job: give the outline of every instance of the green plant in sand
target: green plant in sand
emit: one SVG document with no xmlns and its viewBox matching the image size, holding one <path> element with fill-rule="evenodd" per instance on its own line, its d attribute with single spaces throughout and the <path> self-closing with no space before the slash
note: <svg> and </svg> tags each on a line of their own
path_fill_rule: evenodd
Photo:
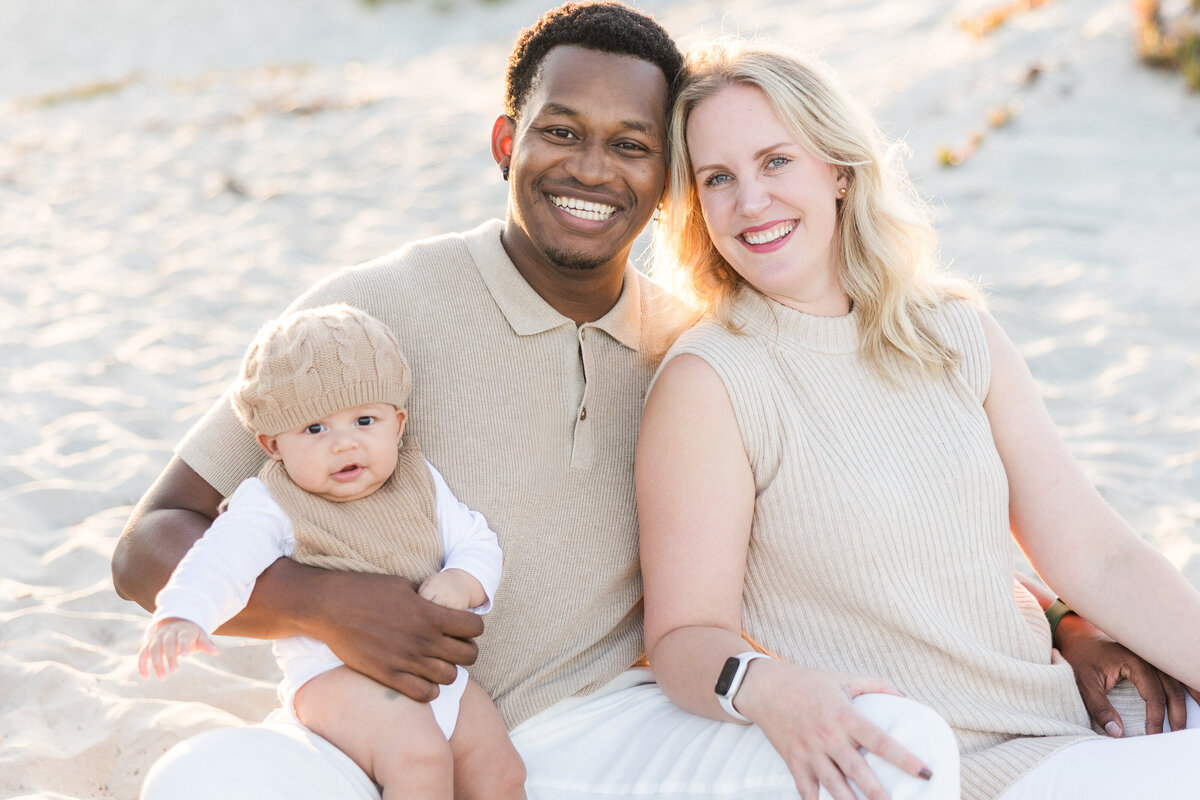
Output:
<svg viewBox="0 0 1200 800">
<path fill-rule="evenodd" d="M 1134 0 L 1136 50 L 1141 61 L 1149 66 L 1179 72 L 1191 91 L 1200 91 L 1200 0 L 1190 0 L 1186 9 L 1169 20 L 1165 18 L 1160 0 Z"/>
</svg>

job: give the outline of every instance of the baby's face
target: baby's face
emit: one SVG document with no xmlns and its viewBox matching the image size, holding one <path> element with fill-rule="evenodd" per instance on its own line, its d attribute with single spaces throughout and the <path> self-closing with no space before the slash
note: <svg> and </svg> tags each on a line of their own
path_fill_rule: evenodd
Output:
<svg viewBox="0 0 1200 800">
<path fill-rule="evenodd" d="M 270 457 L 281 461 L 290 478 L 302 489 L 331 501 L 342 502 L 359 499 L 373 493 L 389 478 L 396 468 L 398 446 L 404 425 L 405 412 L 385 403 L 373 403 L 341 410 L 294 430 L 271 437 L 260 435 L 259 442 Z"/>
</svg>

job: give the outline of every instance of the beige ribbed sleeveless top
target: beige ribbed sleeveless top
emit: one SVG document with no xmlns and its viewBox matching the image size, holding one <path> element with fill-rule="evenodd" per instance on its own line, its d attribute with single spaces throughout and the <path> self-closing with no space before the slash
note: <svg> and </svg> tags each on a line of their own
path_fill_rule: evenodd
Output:
<svg viewBox="0 0 1200 800">
<path fill-rule="evenodd" d="M 415 438 L 408 435 L 399 451 L 397 466 L 391 477 L 371 495 L 348 502 L 333 502 L 304 491 L 291 480 L 281 462 L 269 460 L 258 475 L 292 523 L 296 545 L 291 558 L 307 565 L 336 570 L 381 573 L 402 576 L 418 584 L 442 568 L 443 553 L 435 506 L 435 491 L 431 474 Z"/>
<path fill-rule="evenodd" d="M 858 353 L 857 312 L 836 318 L 809 316 L 744 290 L 736 302 L 741 335 L 706 321 L 684 335 L 668 354 L 695 353 L 714 366 L 729 393 L 754 475 L 757 494 L 746 568 L 742 622 L 747 633 L 777 655 L 807 666 L 882 677 L 940 713 L 954 729 L 963 755 L 963 797 L 973 799 L 993 798 L 1058 748 L 1093 735 L 1069 665 L 1052 655 L 1049 627 L 1036 601 L 1021 587 L 1013 597 L 1015 560 L 1008 525 L 1008 484 L 983 407 L 990 380 L 989 354 L 977 310 L 963 301 L 944 302 L 931 316 L 933 331 L 962 355 L 961 365 L 942 379 L 926 379 L 915 368 L 902 370 L 895 386 L 884 381 Z"/>
</svg>

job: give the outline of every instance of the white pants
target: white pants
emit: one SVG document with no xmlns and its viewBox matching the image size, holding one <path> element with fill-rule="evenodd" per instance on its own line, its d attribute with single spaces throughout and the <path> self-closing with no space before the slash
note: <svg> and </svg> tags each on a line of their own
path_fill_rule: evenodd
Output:
<svg viewBox="0 0 1200 800">
<path fill-rule="evenodd" d="M 1117 739 L 1090 740 L 1066 747 L 1035 768 L 1005 792 L 1001 800 L 1113 800 L 1128 798 L 1161 798 L 1171 800 L 1196 797 L 1200 792 L 1200 707 L 1188 696 L 1187 730 Z"/>
<path fill-rule="evenodd" d="M 679 709 L 658 688 L 647 669 L 632 669 L 593 695 L 565 700 L 518 726 L 511 736 L 528 769 L 527 792 L 531 800 L 614 800 L 618 798 L 652 798 L 656 800 L 792 800 L 798 796 L 786 766 L 758 727 L 711 721 Z M 262 725 L 208 732 L 175 746 L 149 771 L 141 800 L 207 800 L 211 798 L 278 800 L 325 799 L 379 800 L 380 794 L 367 776 L 342 752 L 277 711 Z M 868 760 L 893 800 L 957 800 L 959 792 L 958 753 L 952 731 L 935 712 L 911 700 L 885 695 L 864 695 L 854 700 L 857 708 L 930 766 L 935 776 L 930 782 L 913 778 L 869 755 Z"/>
</svg>

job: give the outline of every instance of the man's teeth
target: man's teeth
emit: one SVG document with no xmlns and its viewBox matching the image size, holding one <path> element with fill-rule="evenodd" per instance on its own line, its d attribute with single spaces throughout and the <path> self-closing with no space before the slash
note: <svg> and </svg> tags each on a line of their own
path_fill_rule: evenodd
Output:
<svg viewBox="0 0 1200 800">
<path fill-rule="evenodd" d="M 794 221 L 788 221 L 775 226 L 769 229 L 753 232 L 747 232 L 742 234 L 742 238 L 750 245 L 759 245 L 768 243 L 779 239 L 790 233 L 794 228 L 796 224 Z"/>
<path fill-rule="evenodd" d="M 573 216 L 583 219 L 601 221 L 608 219 L 617 211 L 616 207 L 609 205 L 567 197 L 551 196 L 552 202 L 557 206 Z"/>
</svg>

